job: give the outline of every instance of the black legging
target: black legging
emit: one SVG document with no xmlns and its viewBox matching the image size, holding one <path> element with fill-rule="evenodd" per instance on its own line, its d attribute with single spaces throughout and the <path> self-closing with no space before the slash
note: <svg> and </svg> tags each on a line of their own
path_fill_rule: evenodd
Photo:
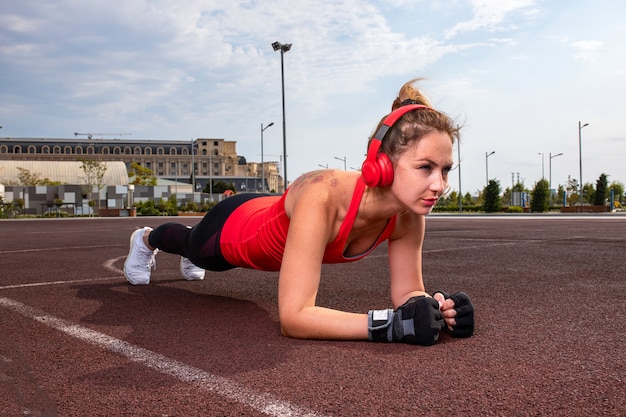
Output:
<svg viewBox="0 0 626 417">
<path fill-rule="evenodd" d="M 216 271 L 224 271 L 235 267 L 227 262 L 222 255 L 220 247 L 220 237 L 222 228 L 230 214 L 243 203 L 252 199 L 267 196 L 267 194 L 240 194 L 227 198 L 208 211 L 201 221 L 192 228 L 181 224 L 172 222 L 161 225 L 151 232 L 148 239 L 151 246 L 168 253 L 177 254 L 189 259 L 196 265 L 207 270 Z"/>
</svg>

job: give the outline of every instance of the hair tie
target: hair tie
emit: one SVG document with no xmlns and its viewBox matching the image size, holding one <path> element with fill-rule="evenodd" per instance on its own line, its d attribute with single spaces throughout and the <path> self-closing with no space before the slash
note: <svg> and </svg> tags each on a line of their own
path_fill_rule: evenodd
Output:
<svg viewBox="0 0 626 417">
<path fill-rule="evenodd" d="M 412 99 L 407 99 L 403 101 L 402 101 L 399 106 L 403 106 L 415 104 L 422 104 Z"/>
</svg>

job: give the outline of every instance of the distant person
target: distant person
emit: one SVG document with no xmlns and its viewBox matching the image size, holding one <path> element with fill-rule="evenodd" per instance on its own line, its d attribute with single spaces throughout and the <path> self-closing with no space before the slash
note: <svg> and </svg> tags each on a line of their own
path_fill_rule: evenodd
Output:
<svg viewBox="0 0 626 417">
<path fill-rule="evenodd" d="M 428 101 L 414 85 L 417 79 L 403 85 L 389 115 L 381 121 L 369 142 L 367 156 L 360 172 L 324 170 L 307 173 L 297 178 L 282 196 L 258 194 L 238 194 L 225 199 L 208 212 L 195 227 L 169 222 L 154 229 L 145 227 L 132 233 L 130 251 L 124 266 L 125 278 L 133 285 L 149 284 L 153 260 L 159 250 L 181 256 L 181 273 L 187 280 L 202 280 L 206 271 L 222 271 L 237 267 L 279 272 L 278 307 L 281 331 L 284 336 L 307 339 L 361 340 L 432 345 L 438 340 L 440 331 L 445 328 L 455 337 L 470 337 L 474 329 L 473 306 L 465 292 L 451 295 L 436 291 L 432 298 L 425 290 L 422 275 L 422 248 L 425 231 L 425 219 L 447 188 L 449 172 L 453 165 L 453 142 L 458 139 L 458 128 L 448 116 L 432 108 Z M 336 310 L 315 305 L 322 264 L 356 261 L 366 256 L 383 241 L 388 241 L 391 300 L 395 309 L 374 310 L 361 314 Z"/>
</svg>

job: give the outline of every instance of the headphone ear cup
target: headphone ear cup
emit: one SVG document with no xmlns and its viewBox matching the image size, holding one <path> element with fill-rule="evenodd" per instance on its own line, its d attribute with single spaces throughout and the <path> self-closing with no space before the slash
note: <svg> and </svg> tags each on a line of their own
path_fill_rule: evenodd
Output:
<svg viewBox="0 0 626 417">
<path fill-rule="evenodd" d="M 376 163 L 378 167 L 379 175 L 378 187 L 388 187 L 392 185 L 394 177 L 394 170 L 393 165 L 390 159 L 387 154 L 383 153 L 379 153 L 376 158 Z"/>
<path fill-rule="evenodd" d="M 379 182 L 380 177 L 377 166 L 375 161 L 372 161 L 368 159 L 362 164 L 361 173 L 365 185 L 371 188 L 377 186 Z"/>
<path fill-rule="evenodd" d="M 361 173 L 365 184 L 369 187 L 389 187 L 393 182 L 394 173 L 393 170 L 393 165 L 389 157 L 383 153 L 378 153 L 375 157 L 375 161 L 367 160 L 363 163 Z"/>
</svg>

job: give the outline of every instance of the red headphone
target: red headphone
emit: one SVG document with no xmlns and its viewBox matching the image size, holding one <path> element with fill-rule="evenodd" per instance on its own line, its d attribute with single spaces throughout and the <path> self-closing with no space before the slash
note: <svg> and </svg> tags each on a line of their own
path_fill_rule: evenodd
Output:
<svg viewBox="0 0 626 417">
<path fill-rule="evenodd" d="M 416 104 L 404 105 L 393 111 L 385 118 L 381 126 L 372 138 L 368 150 L 366 159 L 362 165 L 361 173 L 365 184 L 369 187 L 389 187 L 393 183 L 394 173 L 394 167 L 389 157 L 384 153 L 379 151 L 383 140 L 390 129 L 403 115 L 413 110 L 421 108 L 429 108 L 428 106 Z"/>
</svg>

